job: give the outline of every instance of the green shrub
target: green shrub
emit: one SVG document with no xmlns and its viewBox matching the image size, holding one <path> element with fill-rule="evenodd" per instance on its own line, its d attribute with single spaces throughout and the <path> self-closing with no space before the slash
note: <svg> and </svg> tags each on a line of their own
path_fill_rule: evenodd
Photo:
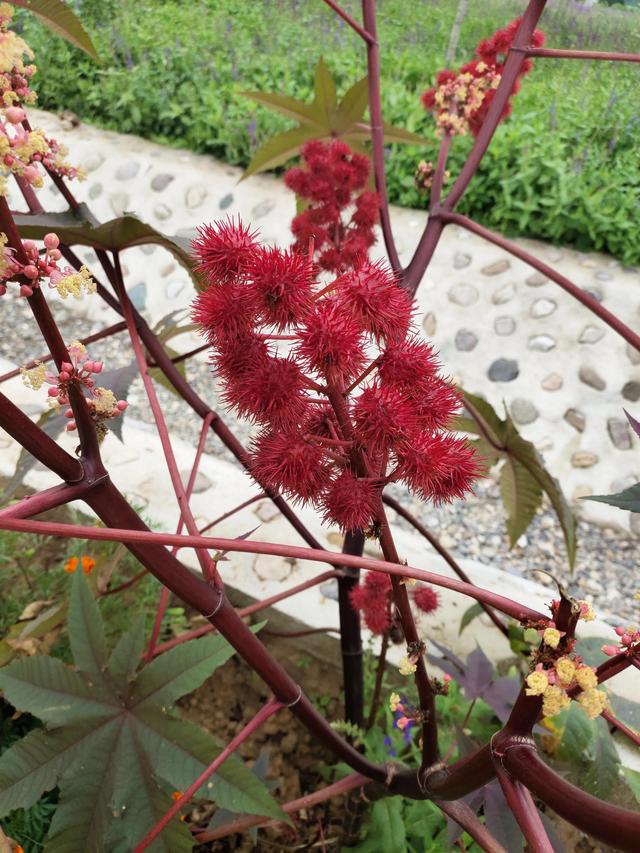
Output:
<svg viewBox="0 0 640 853">
<path fill-rule="evenodd" d="M 366 72 L 365 55 L 360 39 L 322 3 L 293 0 L 196 0 L 189 3 L 153 0 L 139 2 L 80 0 L 78 7 L 104 61 L 100 66 L 48 33 L 31 17 L 23 17 L 25 35 L 37 54 L 40 106 L 50 109 L 70 109 L 84 119 L 106 127 L 214 155 L 234 165 L 246 165 L 257 144 L 290 124 L 241 96 L 243 90 L 279 91 L 307 99 L 320 43 L 339 85 L 345 88 Z M 640 194 L 637 92 L 640 81 L 640 68 L 631 65 L 540 60 L 518 97 L 513 119 L 499 128 L 488 154 L 459 209 L 502 231 L 607 251 L 629 264 L 640 262 L 640 246 L 634 237 Z M 425 0 L 412 4 L 410 15 L 403 0 L 379 0 L 379 34 L 382 47 L 383 105 L 386 119 L 425 136 L 425 148 L 398 148 L 388 153 L 390 200 L 403 205 L 420 206 L 424 203 L 412 184 L 417 160 L 433 158 L 437 152 L 432 123 L 418 99 L 442 64 L 457 3 L 452 0 Z M 632 10 L 587 8 L 559 2 L 546 11 L 542 21 L 548 44 L 559 47 L 630 50 L 640 30 L 640 15 Z M 477 41 L 520 12 L 524 4 L 514 0 L 489 0 L 472 6 L 462 30 L 457 59 L 469 58 Z M 469 140 L 458 140 L 452 158 L 452 172 L 461 162 Z M 357 2 L 344 3 L 357 15 Z"/>
</svg>

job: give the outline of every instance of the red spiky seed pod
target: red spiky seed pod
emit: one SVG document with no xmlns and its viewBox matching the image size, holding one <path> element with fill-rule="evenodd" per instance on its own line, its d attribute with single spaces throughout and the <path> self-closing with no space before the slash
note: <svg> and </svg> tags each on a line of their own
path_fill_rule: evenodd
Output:
<svg viewBox="0 0 640 853">
<path fill-rule="evenodd" d="M 357 586 L 353 587 L 349 594 L 350 602 L 353 609 L 361 613 L 368 629 L 375 634 L 384 634 L 391 626 L 390 617 L 391 581 L 387 575 L 377 572 L 367 572 L 363 581 Z"/>
<path fill-rule="evenodd" d="M 313 265 L 305 254 L 266 247 L 258 247 L 247 264 L 246 271 L 249 282 L 250 297 L 253 301 L 255 311 L 259 319 L 270 326 L 274 326 L 280 331 L 302 320 L 311 308 L 312 285 L 314 278 Z"/>
<path fill-rule="evenodd" d="M 306 501 L 315 501 L 329 482 L 329 470 L 325 461 L 325 454 L 322 448 L 306 441 L 296 432 L 265 432 L 258 436 L 253 445 L 253 459 L 251 469 L 256 480 L 266 487 L 287 493 L 295 499 Z"/>
<path fill-rule="evenodd" d="M 413 308 L 412 301 L 407 292 L 398 286 L 397 278 L 393 272 L 381 262 L 373 263 L 365 261 L 360 265 L 342 276 L 337 280 L 337 291 L 339 300 L 344 304 L 363 330 L 372 334 L 376 339 L 401 340 L 405 337 L 411 322 Z"/>
<path fill-rule="evenodd" d="M 296 346 L 296 353 L 311 369 L 324 375 L 347 380 L 354 378 L 361 372 L 365 363 L 364 344 L 359 326 L 343 305 L 334 298 L 327 298 L 320 301 L 315 311 L 308 317 L 298 333 L 299 342 Z"/>
<path fill-rule="evenodd" d="M 377 456 L 391 450 L 397 442 L 409 439 L 416 432 L 417 424 L 415 407 L 407 398 L 405 394 L 397 389 L 385 387 L 375 383 L 364 389 L 354 402 L 352 415 L 357 441 L 368 450 L 369 455 Z"/>
<path fill-rule="evenodd" d="M 378 375 L 383 385 L 401 388 L 421 386 L 433 379 L 436 375 L 440 367 L 435 351 L 431 345 L 414 337 L 409 337 L 400 342 L 391 342 L 385 347 L 378 364 Z"/>
<path fill-rule="evenodd" d="M 421 585 L 413 591 L 413 599 L 416 607 L 425 613 L 433 613 L 439 606 L 439 595 L 433 587 L 425 585 Z"/>
<path fill-rule="evenodd" d="M 379 506 L 381 487 L 372 482 L 358 477 L 348 470 L 344 470 L 340 475 L 333 480 L 323 496 L 323 506 L 325 510 L 324 520 L 338 525 L 343 532 L 354 531 L 367 528 L 371 523 Z"/>
<path fill-rule="evenodd" d="M 256 232 L 252 232 L 239 218 L 228 217 L 227 219 L 215 221 L 212 225 L 204 225 L 198 228 L 198 236 L 192 243 L 192 247 L 198 261 L 197 271 L 203 273 L 211 285 L 225 283 L 243 274 L 256 246 Z"/>
</svg>

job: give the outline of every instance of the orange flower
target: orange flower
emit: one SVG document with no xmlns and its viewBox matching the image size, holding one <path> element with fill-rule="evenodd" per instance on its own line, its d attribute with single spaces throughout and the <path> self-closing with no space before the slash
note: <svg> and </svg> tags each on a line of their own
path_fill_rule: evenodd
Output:
<svg viewBox="0 0 640 853">
<path fill-rule="evenodd" d="M 92 558 L 87 555 L 83 555 L 81 559 L 82 568 L 85 575 L 89 575 L 94 567 L 96 562 Z"/>
<path fill-rule="evenodd" d="M 96 562 L 89 555 L 83 555 L 80 560 L 75 556 L 68 559 L 64 565 L 64 571 L 70 574 L 76 572 L 79 562 L 85 575 L 89 575 L 94 567 Z"/>
<path fill-rule="evenodd" d="M 77 557 L 71 557 L 65 562 L 64 567 L 64 571 L 70 574 L 74 573 L 77 567 L 79 561 Z"/>
<path fill-rule="evenodd" d="M 174 791 L 171 796 L 174 801 L 178 801 L 183 795 L 183 792 L 179 791 Z"/>
</svg>

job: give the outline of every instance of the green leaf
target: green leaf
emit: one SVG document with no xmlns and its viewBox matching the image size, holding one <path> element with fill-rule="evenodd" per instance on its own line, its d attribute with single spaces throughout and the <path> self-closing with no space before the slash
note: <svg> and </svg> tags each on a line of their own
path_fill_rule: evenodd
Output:
<svg viewBox="0 0 640 853">
<path fill-rule="evenodd" d="M 112 716 L 118 712 L 118 706 L 112 697 L 100 688 L 73 671 L 58 659 L 41 655 L 18 659 L 0 671 L 0 686 L 8 700 L 19 710 L 28 711 L 44 721 L 57 726 L 87 720 Z"/>
<path fill-rule="evenodd" d="M 593 760 L 585 773 L 581 777 L 582 788 L 600 799 L 609 799 L 614 791 L 620 779 L 620 760 L 606 722 L 603 718 L 599 717 L 596 721 L 596 738 L 593 755 Z"/>
<path fill-rule="evenodd" d="M 477 602 L 472 605 L 464 612 L 460 623 L 459 634 L 461 634 L 470 623 L 484 612 L 482 606 Z"/>
<path fill-rule="evenodd" d="M 131 386 L 136 378 L 140 375 L 135 359 L 126 366 L 103 372 L 100 376 L 100 382 L 102 386 L 112 391 L 118 400 L 127 400 Z M 108 428 L 122 443 L 123 439 L 122 434 L 124 419 L 126 415 L 126 410 L 119 417 L 108 420 Z"/>
<path fill-rule="evenodd" d="M 82 773 L 78 774 L 75 764 L 65 773 L 63 768 L 59 784 L 60 794 L 55 813 L 48 832 L 45 853 L 73 853 L 79 849 L 90 853 L 100 853 L 104 850 L 103 840 L 108 830 L 112 815 L 109 806 L 109 794 L 117 760 L 128 762 L 128 756 L 122 754 L 119 745 L 122 729 L 121 719 L 97 732 L 93 732 L 91 738 L 91 748 L 83 757 Z"/>
<path fill-rule="evenodd" d="M 636 513 L 640 512 L 640 482 L 626 489 L 621 492 L 609 495 L 595 495 L 582 498 L 604 503 L 618 508 Z"/>
<path fill-rule="evenodd" d="M 11 4 L 27 9 L 32 12 L 42 20 L 48 28 L 75 46 L 80 48 L 95 60 L 99 61 L 95 48 L 89 36 L 84 29 L 79 19 L 68 5 L 62 0 L 11 0 Z"/>
<path fill-rule="evenodd" d="M 425 146 L 425 139 L 403 128 L 383 122 L 383 126 L 384 140 L 386 144 L 393 143 L 420 145 Z M 348 132 L 344 138 L 370 139 L 371 135 L 371 128 L 367 125 L 363 125 Z"/>
<path fill-rule="evenodd" d="M 181 789 L 188 787 L 206 768 L 221 751 L 221 746 L 211 735 L 191 723 L 159 714 L 155 709 L 144 709 L 136 716 L 136 734 L 148 755 L 153 756 L 156 771 L 162 778 L 169 779 Z M 259 814 L 288 822 L 290 821 L 262 781 L 245 766 L 236 756 L 230 756 L 213 776 L 200 788 L 199 795 L 212 800 L 220 807 L 235 813 Z"/>
<path fill-rule="evenodd" d="M 273 109 L 289 118 L 293 119 L 302 124 L 308 124 L 312 125 L 316 124 L 318 113 L 314 106 L 280 93 L 267 93 L 252 91 L 254 92 L 240 92 L 239 94 L 249 98 L 264 106 Z"/>
<path fill-rule="evenodd" d="M 107 666 L 108 672 L 115 678 L 127 681 L 131 679 L 138 667 L 144 646 L 144 635 L 145 621 L 143 616 L 139 616 L 129 630 L 121 636 L 112 653 Z"/>
<path fill-rule="evenodd" d="M 507 455 L 500 476 L 500 484 L 502 500 L 507 511 L 507 530 L 511 546 L 515 545 L 520 536 L 527 530 L 542 502 L 543 492 L 537 481 L 532 478 L 526 468 L 513 458 Z"/>
<path fill-rule="evenodd" d="M 327 126 L 330 126 L 337 104 L 337 96 L 335 82 L 331 73 L 321 56 L 316 66 L 314 81 L 314 92 L 315 96 L 314 103 L 319 109 Z"/>
<path fill-rule="evenodd" d="M 596 734 L 594 724 L 586 715 L 578 703 L 573 702 L 561 718 L 563 724 L 562 737 L 556 753 L 558 758 L 573 764 L 578 763 L 584 759 Z"/>
<path fill-rule="evenodd" d="M 320 137 L 317 128 L 300 126 L 275 135 L 258 148 L 242 176 L 243 180 L 252 174 L 274 168 L 284 163 L 298 153 L 305 142 Z"/>
<path fill-rule="evenodd" d="M 398 798 L 387 798 L 377 801 L 372 811 L 372 823 L 381 841 L 381 849 L 395 853 L 401 853 L 405 850 L 406 839 L 402 811 L 402 800 Z"/>
<path fill-rule="evenodd" d="M 513 543 L 513 534 L 518 530 L 524 531 L 524 520 L 529 516 L 529 521 L 533 518 L 532 509 L 538 498 L 538 489 L 546 493 L 555 511 L 563 531 L 570 567 L 574 567 L 576 550 L 576 520 L 558 482 L 546 471 L 542 459 L 533 444 L 522 438 L 509 415 L 504 421 L 500 419 L 490 404 L 481 398 L 463 391 L 464 404 L 475 425 L 474 430 L 491 449 L 493 460 L 498 457 L 506 460 L 505 464 L 512 464 L 511 468 L 503 477 L 501 484 L 503 496 L 510 502 L 507 508 L 510 518 L 508 526 L 509 534 Z M 526 469 L 527 478 L 521 468 Z"/>
<path fill-rule="evenodd" d="M 132 705 L 144 708 L 153 705 L 167 706 L 173 704 L 180 697 L 196 689 L 220 666 L 232 657 L 234 649 L 222 635 L 210 635 L 179 645 L 159 656 L 144 668 L 137 678 L 132 695 Z"/>
<path fill-rule="evenodd" d="M 622 767 L 623 774 L 627 783 L 633 794 L 640 804 L 640 772 L 631 769 L 627 767 Z"/>
<path fill-rule="evenodd" d="M 197 288 L 202 284 L 195 270 L 195 263 L 191 254 L 189 240 L 178 236 L 166 236 L 130 213 L 102 224 L 97 224 L 86 207 L 82 204 L 77 214 L 70 213 L 16 214 L 15 220 L 23 239 L 42 240 L 45 234 L 54 231 L 65 245 L 81 245 L 111 251 L 120 251 L 137 246 L 152 244 L 159 245 L 171 253 L 190 275 Z"/>
<path fill-rule="evenodd" d="M 338 107 L 336 122 L 336 130 L 340 133 L 345 131 L 353 125 L 362 121 L 366 109 L 368 104 L 368 77 L 366 76 L 350 87 L 343 97 Z"/>
<path fill-rule="evenodd" d="M 69 608 L 68 629 L 70 645 L 76 667 L 92 678 L 100 682 L 104 681 L 103 671 L 107 658 L 107 653 L 103 622 L 99 608 L 89 588 L 83 571 L 77 570 L 73 577 Z"/>
<path fill-rule="evenodd" d="M 17 808 L 28 808 L 38 800 L 43 792 L 50 790 L 56 785 L 59 777 L 75 760 L 85 755 L 88 742 L 97 736 L 94 726 L 76 726 L 53 731 L 35 730 L 5 751 L 0 758 L 0 817 Z M 102 724 L 102 728 L 116 727 L 114 721 L 108 721 Z"/>
</svg>

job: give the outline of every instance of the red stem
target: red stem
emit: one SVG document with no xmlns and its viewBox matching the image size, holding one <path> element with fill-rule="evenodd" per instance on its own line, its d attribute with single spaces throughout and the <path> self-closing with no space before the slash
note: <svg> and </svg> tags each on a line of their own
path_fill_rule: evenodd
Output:
<svg viewBox="0 0 640 853">
<path fill-rule="evenodd" d="M 125 322 L 118 322 L 92 335 L 79 339 L 83 345 L 90 344 L 118 333 L 126 328 Z M 22 366 L 28 369 L 34 367 L 38 363 L 46 363 L 54 359 L 50 352 Z M 21 374 L 21 368 L 17 368 L 0 376 L 0 384 Z"/>
<path fill-rule="evenodd" d="M 533 746 L 514 744 L 504 752 L 503 765 L 512 775 L 526 786 L 534 795 L 547 804 L 559 815 L 596 839 L 617 849 L 637 853 L 640 834 L 640 813 L 627 811 L 612 803 L 602 801 L 578 788 L 556 774 L 540 759 Z"/>
<path fill-rule="evenodd" d="M 545 620 L 547 616 L 492 591 L 407 565 L 399 565 L 382 560 L 355 556 L 322 550 L 270 543 L 194 535 L 180 535 L 154 532 L 140 529 L 87 527 L 73 524 L 15 519 L 0 519 L 0 529 L 15 530 L 40 534 L 103 541 L 116 541 L 141 544 L 146 542 L 164 546 L 168 545 L 243 553 L 251 553 L 313 561 L 383 572 L 391 576 L 412 578 L 457 592 L 488 603 L 496 609 L 522 622 Z"/>
<path fill-rule="evenodd" d="M 449 133 L 445 133 L 440 145 L 436 167 L 433 177 L 430 198 L 430 208 L 433 209 L 439 203 L 443 186 L 445 170 L 452 141 L 452 135 Z"/>
<path fill-rule="evenodd" d="M 184 805 L 219 768 L 229 756 L 267 720 L 284 706 L 272 697 L 229 743 L 214 760 L 172 805 L 165 814 L 135 847 L 133 853 L 141 853 L 146 850 Z"/>
<path fill-rule="evenodd" d="M 616 728 L 636 745 L 640 747 L 640 735 L 635 731 L 629 727 L 610 712 L 605 709 L 602 711 L 602 715 L 610 724 Z"/>
<path fill-rule="evenodd" d="M 640 54 L 576 50 L 571 50 L 548 48 L 540 48 L 530 47 L 527 52 L 527 56 L 543 58 L 547 57 L 567 59 L 596 60 L 606 60 L 619 61 L 640 62 Z"/>
<path fill-rule="evenodd" d="M 370 779 L 358 773 L 353 773 L 334 783 L 313 793 L 291 801 L 281 807 L 286 814 L 293 814 L 305 809 L 309 809 L 316 805 L 332 798 L 366 785 L 370 783 Z M 243 816 L 212 830 L 199 833 L 195 835 L 195 841 L 200 844 L 219 839 L 234 834 L 242 833 L 253 827 L 274 827 L 283 822 L 252 816 Z"/>
<path fill-rule="evenodd" d="M 340 571 L 327 571 L 316 577 L 288 589 L 280 593 L 237 610 L 239 616 L 245 617 L 261 611 L 300 592 L 313 587 L 329 579 L 342 577 Z M 184 642 L 201 636 L 215 630 L 214 625 L 208 624 L 181 634 L 171 640 L 155 647 L 154 655 L 158 655 Z"/>
<path fill-rule="evenodd" d="M 453 820 L 479 844 L 485 853 L 509 853 L 506 849 L 494 838 L 487 828 L 478 818 L 469 806 L 464 801 L 452 802 L 447 802 L 435 799 L 435 804 L 449 817 Z"/>
<path fill-rule="evenodd" d="M 450 554 L 441 544 L 439 540 L 407 510 L 398 501 L 391 497 L 383 494 L 383 502 L 390 507 L 399 515 L 411 524 L 422 536 L 427 539 L 432 546 L 456 573 L 460 579 L 469 584 L 473 583 L 469 577 Z M 508 629 L 490 607 L 486 606 L 483 602 L 479 602 L 485 612 L 494 624 L 501 632 L 506 637 L 508 637 Z"/>
<path fill-rule="evenodd" d="M 324 0 L 324 2 L 344 20 L 368 45 L 374 44 L 375 40 L 373 36 L 359 25 L 356 20 L 333 0 Z"/>
<path fill-rule="evenodd" d="M 268 497 L 266 493 L 263 492 L 253 497 L 248 499 L 232 509 L 215 519 L 200 530 L 200 534 L 204 534 L 208 530 L 250 505 L 261 499 Z"/>
<path fill-rule="evenodd" d="M 527 850 L 531 853 L 554 853 L 554 849 L 549 840 L 538 811 L 528 789 L 516 780 L 512 779 L 508 773 L 502 768 L 500 761 L 496 761 L 496 774 L 509 807 L 516 819 L 528 846 Z"/>
<path fill-rule="evenodd" d="M 380 71 L 380 54 L 377 36 L 375 0 L 362 0 L 363 25 L 373 40 L 367 44 L 368 84 L 369 109 L 370 117 L 373 169 L 376 187 L 380 201 L 380 223 L 387 253 L 391 267 L 398 273 L 402 270 L 394 239 L 390 218 L 384 161 L 384 133 L 381 100 Z"/>
<path fill-rule="evenodd" d="M 0 511 L 0 518 L 29 518 L 65 504 L 72 501 L 82 499 L 90 487 L 84 480 L 78 483 L 69 484 L 64 483 L 27 496 Z"/>
<path fill-rule="evenodd" d="M 640 351 L 640 336 L 636 333 L 611 312 L 606 309 L 591 296 L 553 268 L 535 257 L 511 241 L 490 230 L 461 214 L 451 212 L 442 212 L 443 221 L 457 224 L 504 249 L 516 257 L 522 260 L 555 282 L 563 289 L 594 313 L 636 349 Z"/>
</svg>

